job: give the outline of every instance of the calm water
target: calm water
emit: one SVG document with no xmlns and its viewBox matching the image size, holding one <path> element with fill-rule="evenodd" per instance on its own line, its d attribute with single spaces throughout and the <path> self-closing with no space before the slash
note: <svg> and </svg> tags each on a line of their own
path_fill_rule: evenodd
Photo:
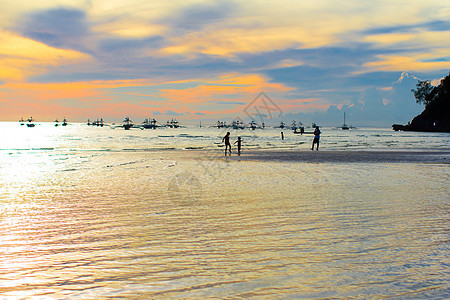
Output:
<svg viewBox="0 0 450 300">
<path fill-rule="evenodd" d="M 21 127 L 14 123 L 3 123 L 0 150 L 0 254 L 0 298 L 132 298 L 344 298 L 449 298 L 449 164 L 395 164 L 359 163 L 355 164 L 258 162 L 225 160 L 218 150 L 223 131 L 210 128 L 198 128 L 151 130 L 125 130 L 74 125 L 56 128 L 50 124 L 42 124 L 34 128 Z M 387 149 L 404 150 L 448 149 L 450 136 L 446 134 L 399 133 L 386 129 L 360 129 L 348 132 L 324 127 L 321 147 L 333 150 Z M 232 132 L 232 136 L 242 135 L 247 148 L 276 149 L 309 149 L 312 136 L 298 136 L 285 131 L 286 141 L 280 141 L 279 130 Z"/>
</svg>

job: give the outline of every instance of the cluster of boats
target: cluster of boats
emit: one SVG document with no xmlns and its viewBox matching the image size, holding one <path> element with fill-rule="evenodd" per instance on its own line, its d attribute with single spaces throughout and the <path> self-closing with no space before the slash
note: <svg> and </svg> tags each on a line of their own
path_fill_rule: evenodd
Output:
<svg viewBox="0 0 450 300">
<path fill-rule="evenodd" d="M 88 119 L 87 124 L 89 126 L 94 126 L 103 127 L 105 125 L 105 121 L 104 123 L 103 119 L 98 119 L 97 117 L 97 120 L 92 122 Z"/>
<path fill-rule="evenodd" d="M 62 124 L 61 122 L 61 126 L 67 126 L 68 124 L 66 118 L 64 118 Z M 55 127 L 58 127 L 60 124 L 58 120 L 56 118 L 55 123 Z"/>
<path fill-rule="evenodd" d="M 95 126 L 102 127 L 107 125 L 112 128 L 123 127 L 126 131 L 132 128 L 147 129 L 155 129 L 160 127 L 167 128 L 177 128 L 184 127 L 175 119 L 168 120 L 166 123 L 159 123 L 155 118 L 145 118 L 141 124 L 135 124 L 128 116 L 123 120 L 122 125 L 117 125 L 113 122 L 111 126 L 106 124 L 103 119 L 97 119 L 91 122 L 88 118 L 87 125 L 90 126 Z M 266 128 L 264 123 L 260 124 L 253 120 L 250 123 L 246 124 L 240 119 L 236 119 L 230 124 L 225 123 L 227 122 L 220 121 L 209 127 L 221 128 L 240 129 L 242 130 L 247 128 L 253 130 Z M 305 134 L 305 128 L 301 122 L 297 122 L 294 120 L 291 125 L 287 125 L 282 121 L 278 126 L 274 126 L 274 128 L 289 129 L 296 133 Z M 20 119 L 20 125 L 26 125 L 29 127 L 35 127 L 35 120 L 31 117 L 26 120 Z M 357 127 L 350 126 L 345 123 L 346 119 L 345 111 L 344 113 L 344 123 L 340 128 L 343 130 L 355 129 Z M 55 127 L 68 125 L 66 118 L 64 118 L 61 124 L 56 118 L 55 123 Z M 310 127 L 314 129 L 317 127 L 316 123 L 312 123 Z"/>
<path fill-rule="evenodd" d="M 34 127 L 36 126 L 35 119 L 34 121 L 33 117 L 31 117 L 26 120 L 25 121 L 22 117 L 19 121 L 20 125 L 22 126 L 26 124 L 27 127 Z M 61 124 L 57 118 L 55 121 L 55 127 L 58 127 L 59 125 L 63 126 L 67 126 L 68 124 L 66 118 L 64 118 L 62 123 Z"/>
<path fill-rule="evenodd" d="M 31 117 L 26 120 L 25 121 L 22 117 L 19 121 L 20 125 L 22 126 L 26 124 L 28 128 L 29 127 L 35 127 L 35 125 L 33 117 Z"/>
<path fill-rule="evenodd" d="M 259 129 L 263 129 L 265 128 L 265 124 L 263 122 L 260 126 L 256 121 L 252 120 L 249 124 L 246 125 L 242 120 L 239 119 L 235 120 L 230 124 L 226 124 L 228 123 L 222 121 L 218 121 L 215 125 L 209 127 L 222 128 L 239 129 L 243 129 L 248 128 L 252 130 Z"/>
<path fill-rule="evenodd" d="M 128 116 L 122 121 L 122 125 L 116 125 L 114 122 L 110 125 L 106 124 L 103 119 L 98 119 L 92 122 L 88 119 L 87 125 L 90 126 L 100 126 L 98 127 L 108 126 L 112 128 L 123 128 L 126 130 L 130 130 L 131 128 L 148 129 L 155 129 L 159 127 L 172 128 L 176 128 L 183 127 L 176 119 L 172 119 L 168 121 L 164 124 L 160 124 L 156 119 L 152 118 L 145 118 L 141 124 L 135 124 Z"/>
</svg>

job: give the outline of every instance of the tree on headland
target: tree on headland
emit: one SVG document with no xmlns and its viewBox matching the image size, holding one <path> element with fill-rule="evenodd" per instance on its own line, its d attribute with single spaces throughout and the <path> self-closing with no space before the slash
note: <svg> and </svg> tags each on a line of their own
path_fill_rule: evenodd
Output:
<svg viewBox="0 0 450 300">
<path fill-rule="evenodd" d="M 416 89 L 412 89 L 411 91 L 413 92 L 416 99 L 416 103 L 423 104 L 426 106 L 432 101 L 435 95 L 435 87 L 432 85 L 430 80 L 426 80 L 422 81 L 423 80 L 418 80 L 418 82 L 416 85 Z"/>
<path fill-rule="evenodd" d="M 394 130 L 419 131 L 444 132 L 450 132 L 450 74 L 443 78 L 438 86 L 433 86 L 429 80 L 423 81 L 419 80 L 416 86 L 416 89 L 410 90 L 413 92 L 417 103 L 425 104 L 425 109 L 421 114 L 417 116 L 406 126 L 395 124 L 393 126 Z"/>
</svg>

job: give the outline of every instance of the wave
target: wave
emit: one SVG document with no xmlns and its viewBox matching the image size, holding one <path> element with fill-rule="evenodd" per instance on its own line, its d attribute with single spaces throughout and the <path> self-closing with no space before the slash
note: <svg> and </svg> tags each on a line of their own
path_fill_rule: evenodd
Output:
<svg viewBox="0 0 450 300">
<path fill-rule="evenodd" d="M 177 135 L 180 137 L 191 138 L 204 138 L 205 136 L 200 135 L 196 135 L 182 134 Z"/>
<path fill-rule="evenodd" d="M 41 147 L 37 148 L 31 148 L 31 150 L 36 151 L 45 151 L 54 150 L 54 148 L 52 147 Z"/>
</svg>

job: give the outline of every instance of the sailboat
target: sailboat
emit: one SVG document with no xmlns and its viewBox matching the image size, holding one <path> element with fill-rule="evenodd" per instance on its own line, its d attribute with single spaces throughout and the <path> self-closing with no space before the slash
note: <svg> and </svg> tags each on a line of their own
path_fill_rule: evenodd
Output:
<svg viewBox="0 0 450 300">
<path fill-rule="evenodd" d="M 341 128 L 343 130 L 349 130 L 350 128 L 345 122 L 346 118 L 346 114 L 344 111 L 344 122 Z"/>
</svg>

